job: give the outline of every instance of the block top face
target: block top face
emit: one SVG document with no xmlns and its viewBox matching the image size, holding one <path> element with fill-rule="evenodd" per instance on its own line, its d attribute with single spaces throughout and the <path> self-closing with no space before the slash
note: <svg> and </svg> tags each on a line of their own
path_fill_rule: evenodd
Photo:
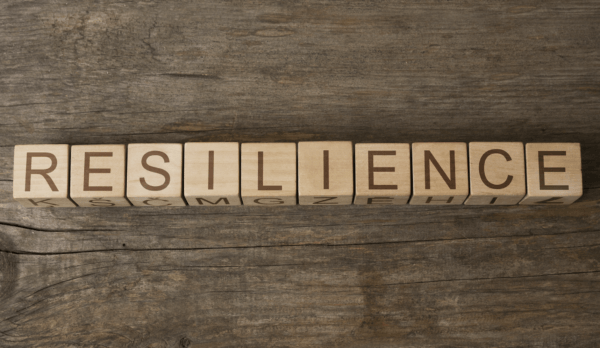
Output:
<svg viewBox="0 0 600 348">
<path fill-rule="evenodd" d="M 414 195 L 457 196 L 469 194 L 468 162 L 467 157 L 467 148 L 466 143 L 458 142 L 438 143 L 412 143 L 412 150 L 413 172 L 413 187 Z"/>
<path fill-rule="evenodd" d="M 242 143 L 241 148 L 241 167 L 242 197 L 296 196 L 296 143 Z"/>
<path fill-rule="evenodd" d="M 231 196 L 239 195 L 239 172 L 240 166 L 239 147 L 239 143 L 235 142 L 219 142 L 213 143 L 195 142 L 185 144 L 184 169 L 184 184 L 185 196 L 208 196 L 212 195 Z"/>
<path fill-rule="evenodd" d="M 478 195 L 502 196 L 515 195 L 524 195 L 526 191 L 525 184 L 525 165 L 524 148 L 523 143 L 519 142 L 469 142 L 470 179 L 471 195 Z"/>
<path fill-rule="evenodd" d="M 70 195 L 72 198 L 97 196 L 108 197 L 125 197 L 125 145 L 75 145 L 71 147 L 71 182 Z"/>
<path fill-rule="evenodd" d="M 298 164 L 299 196 L 308 196 L 325 195 L 332 196 L 345 196 L 354 194 L 354 180 L 353 147 L 351 141 L 321 141 L 317 142 L 298 142 Z"/>
<path fill-rule="evenodd" d="M 526 143 L 527 180 L 528 196 L 545 196 L 568 197 L 573 196 L 578 197 L 583 194 L 582 182 L 580 143 Z"/>
<path fill-rule="evenodd" d="M 355 173 L 356 195 L 379 195 L 410 196 L 412 187 L 411 182 L 411 170 L 410 145 L 405 143 L 370 143 L 368 144 L 355 144 Z"/>
<path fill-rule="evenodd" d="M 182 193 L 182 144 L 128 144 L 127 167 L 127 197 L 181 197 Z"/>
<path fill-rule="evenodd" d="M 48 145 L 16 145 L 14 151 L 13 197 L 16 199 L 21 198 L 68 198 L 69 162 L 69 145 L 65 144 L 50 144 Z"/>
</svg>

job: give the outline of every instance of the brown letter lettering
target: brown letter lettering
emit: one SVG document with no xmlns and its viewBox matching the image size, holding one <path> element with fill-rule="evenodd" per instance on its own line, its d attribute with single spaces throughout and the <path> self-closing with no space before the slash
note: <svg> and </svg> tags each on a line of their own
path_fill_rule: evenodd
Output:
<svg viewBox="0 0 600 348">
<path fill-rule="evenodd" d="M 27 155 L 26 170 L 25 191 L 30 191 L 31 181 L 31 174 L 37 174 L 42 175 L 47 182 L 50 187 L 52 191 L 58 191 L 58 189 L 48 174 L 56 169 L 57 165 L 57 160 L 55 155 L 51 153 L 41 152 L 28 152 Z M 33 157 L 48 157 L 51 161 L 51 166 L 47 169 L 39 169 L 35 170 L 31 169 Z M 38 206 L 33 201 L 32 203 Z"/>
<path fill-rule="evenodd" d="M 555 201 L 564 197 L 551 197 L 551 198 L 541 201 L 535 203 L 538 204 L 563 204 L 563 202 L 557 202 Z"/>
<path fill-rule="evenodd" d="M 329 189 L 329 151 L 324 149 L 323 154 L 323 165 L 324 185 L 324 189 Z"/>
<path fill-rule="evenodd" d="M 569 185 L 545 185 L 545 172 L 564 172 L 567 170 L 563 167 L 544 167 L 544 156 L 565 156 L 567 151 L 539 151 L 538 154 L 539 170 L 540 190 L 569 190 Z M 557 202 L 549 202 L 552 203 L 559 203 Z"/>
<path fill-rule="evenodd" d="M 284 204 L 284 201 L 279 198 L 259 198 L 254 200 L 254 203 L 258 204 L 267 205 L 273 205 Z M 267 202 L 265 203 L 261 202 L 261 200 L 265 200 L 265 199 L 269 200 L 273 200 L 271 202 Z"/>
<path fill-rule="evenodd" d="M 433 200 L 433 197 L 428 197 L 428 200 L 427 198 L 426 203 L 429 203 L 439 201 L 444 201 L 442 200 Z M 450 204 L 452 201 L 454 197 L 452 196 L 451 197 L 450 196 L 446 202 L 445 200 L 446 204 Z"/>
<path fill-rule="evenodd" d="M 509 154 L 505 151 L 500 149 L 493 149 L 484 153 L 481 158 L 479 164 L 479 170 L 480 176 L 484 184 L 489 187 L 493 189 L 501 189 L 505 188 L 511 184 L 513 177 L 512 175 L 508 175 L 507 179 L 501 184 L 492 184 L 487 178 L 485 174 L 485 162 L 490 155 L 495 154 L 500 154 L 504 156 L 507 161 L 511 161 L 512 159 Z"/>
<path fill-rule="evenodd" d="M 369 189 L 387 189 L 396 190 L 398 185 L 374 185 L 374 172 L 395 172 L 395 167 L 374 167 L 374 156 L 379 155 L 396 155 L 396 151 L 368 151 L 368 160 L 369 182 Z"/>
<path fill-rule="evenodd" d="M 169 185 L 170 181 L 170 177 L 169 173 L 165 170 L 147 165 L 147 158 L 154 155 L 162 157 L 165 163 L 169 163 L 169 159 L 167 155 L 163 152 L 159 151 L 151 151 L 147 153 L 142 157 L 142 164 L 143 168 L 151 172 L 163 175 L 165 179 L 164 183 L 158 186 L 154 186 L 147 184 L 145 178 L 140 177 L 140 182 L 142 186 L 146 189 L 150 191 L 160 191 L 164 189 Z"/>
<path fill-rule="evenodd" d="M 90 168 L 90 157 L 112 157 L 114 153 L 110 152 L 85 152 L 84 169 L 84 182 L 83 187 L 84 185 L 83 191 L 112 191 L 112 186 L 89 186 L 89 173 L 110 173 L 111 169 Z"/>
<path fill-rule="evenodd" d="M 367 199 L 367 204 L 386 204 L 391 203 L 392 197 L 371 197 Z M 381 202 L 379 202 L 375 201 L 378 200 L 385 200 Z"/>
<path fill-rule="evenodd" d="M 27 199 L 35 206 L 39 206 L 38 203 L 41 203 L 46 204 L 52 207 L 57 206 L 59 205 L 57 204 L 46 202 L 51 199 L 44 199 L 36 201 L 35 201 L 32 199 Z"/>
<path fill-rule="evenodd" d="M 450 179 L 446 174 L 441 167 L 430 151 L 426 149 L 425 154 L 425 189 L 430 189 L 430 162 L 433 164 L 444 180 L 450 189 L 456 189 L 455 164 L 455 151 L 453 150 L 450 151 Z"/>
<path fill-rule="evenodd" d="M 160 199 L 156 197 L 152 198 L 152 197 L 148 199 L 144 201 L 143 200 L 143 204 L 150 206 L 171 206 L 171 204 L 168 200 Z M 154 201 L 165 202 L 169 204 L 164 204 L 160 205 L 150 204 L 151 201 Z"/>
<path fill-rule="evenodd" d="M 264 177 L 264 173 L 263 164 L 264 164 L 263 157 L 263 152 L 259 150 L 258 155 L 258 190 L 282 190 L 282 186 L 275 185 L 267 186 L 263 184 Z M 255 202 L 259 204 L 264 204 L 262 203 L 256 202 L 256 199 Z M 279 204 L 281 203 L 276 203 Z"/>
<path fill-rule="evenodd" d="M 337 198 L 338 197 L 314 197 L 317 199 L 322 199 L 324 200 L 317 201 L 312 204 L 330 205 L 334 205 L 339 203 L 337 202 L 324 203 L 322 202 L 327 202 Z"/>
<path fill-rule="evenodd" d="M 214 203 L 206 199 L 202 198 L 196 198 L 197 202 L 201 205 L 204 205 L 202 201 L 204 201 L 210 204 L 214 205 L 218 205 L 221 200 L 222 202 L 223 200 L 224 204 L 228 205 L 230 204 L 227 198 L 225 197 L 221 198 L 220 198 L 215 202 Z"/>
<path fill-rule="evenodd" d="M 208 166 L 209 164 L 208 183 L 208 189 L 211 190 L 213 189 L 214 183 L 214 151 L 209 151 L 209 161 Z M 202 204 L 201 201 L 200 204 Z"/>
</svg>

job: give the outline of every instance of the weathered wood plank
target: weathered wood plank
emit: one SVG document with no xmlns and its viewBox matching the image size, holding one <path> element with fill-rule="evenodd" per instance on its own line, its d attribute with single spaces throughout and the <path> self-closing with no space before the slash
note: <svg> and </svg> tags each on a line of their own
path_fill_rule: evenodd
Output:
<svg viewBox="0 0 600 348">
<path fill-rule="evenodd" d="M 302 347 L 307 346 L 358 347 L 446 347 L 451 346 L 598 347 L 600 249 L 600 123 L 599 4 L 590 0 L 466 1 L 232 1 L 162 2 L 70 1 L 64 3 L 8 1 L 0 2 L 0 210 L 0 345 L 10 347 Z M 67 143 L 71 144 L 209 141 L 300 141 L 307 140 L 350 140 L 356 142 L 482 141 L 581 142 L 584 196 L 570 207 L 278 207 L 71 209 L 24 209 L 12 200 L 12 153 L 14 144 Z"/>
</svg>

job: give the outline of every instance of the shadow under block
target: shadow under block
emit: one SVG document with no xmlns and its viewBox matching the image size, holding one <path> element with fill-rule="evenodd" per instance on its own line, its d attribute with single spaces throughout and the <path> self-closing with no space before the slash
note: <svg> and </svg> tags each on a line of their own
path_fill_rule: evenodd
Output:
<svg viewBox="0 0 600 348">
<path fill-rule="evenodd" d="M 129 201 L 125 197 L 125 166 L 126 162 L 125 149 L 125 145 L 73 145 L 71 149 L 70 197 L 78 205 L 82 207 L 115 207 L 130 206 Z"/>
<path fill-rule="evenodd" d="M 235 205 L 241 205 L 239 191 L 240 184 L 239 179 L 240 160 L 239 153 L 239 142 L 228 142 L 206 143 L 185 143 L 184 168 L 184 195 L 189 205 L 200 206 Z"/>
<path fill-rule="evenodd" d="M 185 202 L 182 197 L 182 144 L 128 144 L 127 167 L 127 197 L 134 206 L 186 206 Z"/>
<path fill-rule="evenodd" d="M 527 182 L 527 194 L 520 204 L 527 205 L 549 205 L 570 204 L 576 201 L 583 194 L 582 182 L 580 143 L 527 143 L 526 148 Z"/>
<path fill-rule="evenodd" d="M 463 203 L 469 193 L 468 163 L 466 143 L 454 142 L 446 143 L 412 143 L 412 152 L 413 188 L 413 196 L 410 201 L 410 205 L 444 205 L 448 204 L 459 205 Z"/>
<path fill-rule="evenodd" d="M 68 198 L 69 166 L 69 145 L 65 144 L 58 145 L 16 145 L 14 149 L 13 197 L 13 198 L 26 207 L 73 207 L 77 206 Z"/>
<path fill-rule="evenodd" d="M 296 205 L 296 143 L 242 143 L 241 148 L 241 187 L 243 205 L 265 206 Z"/>
<path fill-rule="evenodd" d="M 526 193 L 525 180 L 525 160 L 523 143 L 519 142 L 471 142 L 469 147 L 470 194 L 464 205 L 516 205 L 522 200 Z"/>
<path fill-rule="evenodd" d="M 321 142 L 298 142 L 298 188 L 300 205 L 345 205 L 352 204 L 354 189 L 353 177 L 354 173 L 352 141 L 325 141 Z"/>
<path fill-rule="evenodd" d="M 382 205 L 387 205 L 391 204 L 398 205 L 406 204 L 410 198 L 411 192 L 411 179 L 410 144 L 392 143 L 384 144 L 355 144 L 355 193 L 354 204 L 361 205 L 369 205 L 373 204 Z"/>
</svg>

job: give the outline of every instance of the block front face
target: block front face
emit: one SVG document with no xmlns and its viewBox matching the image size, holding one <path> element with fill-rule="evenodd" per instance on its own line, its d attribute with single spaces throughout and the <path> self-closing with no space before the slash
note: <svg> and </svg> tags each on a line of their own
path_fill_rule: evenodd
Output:
<svg viewBox="0 0 600 348">
<path fill-rule="evenodd" d="M 131 206 L 125 197 L 125 145 L 75 145 L 71 147 L 71 167 L 70 196 L 80 207 L 106 207 Z"/>
<path fill-rule="evenodd" d="M 523 143 L 517 142 L 474 142 L 469 144 L 470 195 L 464 204 L 469 205 L 516 205 L 522 200 L 526 192 L 525 183 L 525 164 Z"/>
<path fill-rule="evenodd" d="M 130 202 L 136 206 L 186 206 L 185 202 L 182 197 L 182 144 L 128 144 L 127 169 L 127 196 Z"/>
<path fill-rule="evenodd" d="M 296 205 L 296 143 L 242 143 L 241 148 L 241 181 L 242 199 L 244 205 L 274 206 L 283 205 Z"/>
<path fill-rule="evenodd" d="M 26 207 L 75 207 L 76 205 L 68 198 L 69 162 L 69 145 L 65 144 L 58 145 L 16 145 L 14 151 L 13 198 Z"/>
<path fill-rule="evenodd" d="M 529 205 L 562 205 L 570 204 L 576 201 L 583 194 L 582 182 L 580 143 L 527 143 L 526 148 L 527 184 L 527 194 L 520 204 Z"/>
<path fill-rule="evenodd" d="M 409 144 L 401 144 L 355 144 L 355 182 L 356 194 L 354 200 L 354 204 L 364 205 L 379 204 L 406 204 L 411 194 L 411 179 L 410 148 Z"/>
<path fill-rule="evenodd" d="M 239 142 L 224 142 L 220 143 L 185 143 L 184 186 L 186 200 L 189 205 L 204 206 L 237 205 L 241 204 L 239 193 L 240 184 L 239 179 L 240 162 L 239 149 Z"/>
<path fill-rule="evenodd" d="M 452 204 L 457 205 L 463 203 L 469 193 L 469 186 L 467 152 L 466 143 L 412 143 L 413 196 L 410 202 L 411 205 L 441 205 Z"/>
<path fill-rule="evenodd" d="M 339 142 L 298 142 L 298 178 L 299 204 L 304 205 L 343 205 L 352 204 L 354 191 L 353 178 L 354 171 L 352 142 L 346 141 Z"/>
</svg>

